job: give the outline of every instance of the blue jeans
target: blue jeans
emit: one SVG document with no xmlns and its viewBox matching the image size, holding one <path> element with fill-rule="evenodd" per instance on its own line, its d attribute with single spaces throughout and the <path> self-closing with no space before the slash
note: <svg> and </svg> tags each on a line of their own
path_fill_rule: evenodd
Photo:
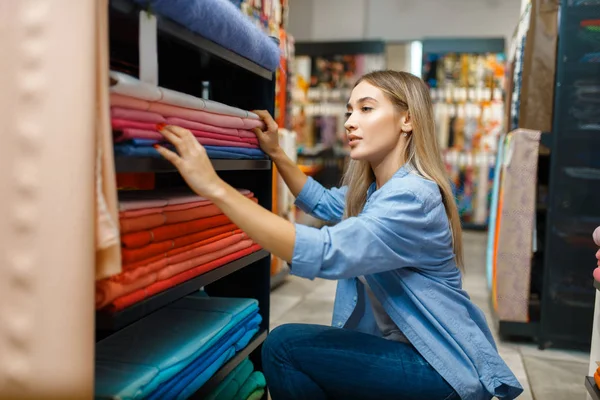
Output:
<svg viewBox="0 0 600 400">
<path fill-rule="evenodd" d="M 272 400 L 319 400 L 323 399 L 366 400 L 370 399 L 401 400 L 443 400 L 460 399 L 453 389 L 411 345 L 384 339 L 371 335 L 349 330 L 317 325 L 301 324 L 287 324 L 274 329 L 269 335 L 263 345 L 262 352 L 263 369 Z"/>
</svg>

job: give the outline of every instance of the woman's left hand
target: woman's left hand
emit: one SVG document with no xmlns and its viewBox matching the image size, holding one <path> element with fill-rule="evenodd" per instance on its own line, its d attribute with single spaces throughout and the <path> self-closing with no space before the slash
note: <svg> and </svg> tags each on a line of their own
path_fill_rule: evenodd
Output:
<svg viewBox="0 0 600 400">
<path fill-rule="evenodd" d="M 159 153 L 176 167 L 184 179 L 193 191 L 199 195 L 204 197 L 211 198 L 215 197 L 225 184 L 217 174 L 207 154 L 205 149 L 198 141 L 189 130 L 177 126 L 167 125 L 161 125 L 156 127 L 162 135 L 171 143 L 176 147 L 177 153 L 158 145 L 154 146 Z"/>
</svg>

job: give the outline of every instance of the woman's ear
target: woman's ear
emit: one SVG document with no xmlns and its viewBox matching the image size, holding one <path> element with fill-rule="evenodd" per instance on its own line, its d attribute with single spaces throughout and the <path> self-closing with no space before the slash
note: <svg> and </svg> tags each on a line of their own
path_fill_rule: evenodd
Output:
<svg viewBox="0 0 600 400">
<path fill-rule="evenodd" d="M 407 111 L 401 118 L 401 128 L 402 132 L 410 133 L 413 129 L 412 123 L 412 119 L 410 114 L 411 113 Z"/>
</svg>

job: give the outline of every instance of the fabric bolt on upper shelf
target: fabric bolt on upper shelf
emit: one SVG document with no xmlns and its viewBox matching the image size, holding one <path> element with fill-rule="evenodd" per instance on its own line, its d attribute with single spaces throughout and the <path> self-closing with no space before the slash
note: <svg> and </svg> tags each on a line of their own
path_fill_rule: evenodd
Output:
<svg viewBox="0 0 600 400">
<path fill-rule="evenodd" d="M 167 211 L 174 210 L 180 210 L 194 207 L 194 203 L 208 201 L 208 199 L 200 196 L 188 190 L 178 190 L 170 189 L 167 191 L 160 191 L 156 190 L 144 191 L 137 190 L 131 191 L 119 191 L 119 212 L 149 209 L 154 207 L 158 207 Z M 243 195 L 249 197 L 255 196 L 250 190 L 237 188 L 237 191 Z"/>
<path fill-rule="evenodd" d="M 251 112 L 217 102 L 210 100 L 200 98 L 143 82 L 132 76 L 116 71 L 110 71 L 111 84 L 110 89 L 112 93 L 128 96 L 152 103 L 159 103 L 185 109 L 198 110 L 202 110 L 211 113 L 220 115 L 259 120 L 259 116 Z"/>
<path fill-rule="evenodd" d="M 209 133 L 204 134 L 201 132 L 195 131 L 197 132 L 192 132 L 197 141 L 204 146 L 225 147 L 235 147 L 257 149 L 259 148 L 257 140 L 255 143 L 244 141 L 236 137 L 231 139 L 216 139 Z M 122 143 L 134 139 L 148 139 L 155 140 L 159 143 L 167 143 L 163 135 L 157 131 L 153 131 L 133 128 L 125 128 L 116 133 L 115 143 Z"/>
<path fill-rule="evenodd" d="M 121 236 L 121 242 L 123 247 L 132 248 L 140 248 L 152 243 L 160 242 L 203 231 L 232 223 L 227 216 L 222 214 L 216 216 L 203 218 L 159 227 L 149 230 L 128 233 Z"/>
<path fill-rule="evenodd" d="M 267 159 L 266 154 L 259 149 L 255 149 L 238 147 L 232 147 L 210 146 L 206 145 L 205 147 L 208 157 L 214 159 Z M 153 147 L 141 146 L 136 146 L 124 143 L 122 144 L 115 144 L 114 147 L 115 154 L 121 156 L 142 157 L 163 158 Z M 168 148 L 172 146 L 164 146 Z"/>
<path fill-rule="evenodd" d="M 138 4 L 149 6 L 153 12 L 165 16 L 208 39 L 236 53 L 249 59 L 271 71 L 275 71 L 279 66 L 281 52 L 278 45 L 257 27 L 237 8 L 227 0 L 135 0 Z"/>
<path fill-rule="evenodd" d="M 114 300 L 106 309 L 111 312 L 117 312 L 156 294 L 169 289 L 177 285 L 229 263 L 261 250 L 260 246 L 255 244 L 248 248 L 241 250 L 205 264 L 195 267 L 165 280 L 156 282 L 147 287 L 134 292 Z"/>
<path fill-rule="evenodd" d="M 222 214 L 222 211 L 216 205 L 211 204 L 179 211 L 165 211 L 158 214 L 153 214 L 139 217 L 129 218 L 120 218 L 120 225 L 122 234 L 150 229 L 165 225 L 189 221 L 202 218 L 206 218 Z M 258 204 L 258 199 L 254 198 L 249 199 Z"/>
<path fill-rule="evenodd" d="M 264 128 L 264 123 L 258 119 L 233 115 L 221 114 L 209 112 L 205 110 L 200 110 L 180 107 L 162 103 L 152 102 L 137 98 L 116 93 L 111 93 L 110 97 L 111 105 L 135 110 L 148 111 L 161 115 L 166 118 L 179 118 L 190 121 L 202 123 L 212 126 L 237 129 L 250 130 L 256 128 Z"/>
<path fill-rule="evenodd" d="M 96 379 L 95 392 L 96 398 L 129 399 L 145 398 L 158 388 L 161 384 L 173 378 L 193 362 L 221 343 L 222 338 L 240 330 L 245 330 L 250 321 L 255 322 L 252 318 L 258 312 L 258 302 L 252 299 L 210 298 L 199 292 L 176 301 L 96 344 Z"/>
<path fill-rule="evenodd" d="M 120 141 L 139 138 L 132 134 L 124 135 L 123 131 L 130 129 L 144 131 L 142 138 L 154 139 L 158 141 L 164 140 L 164 138 L 156 128 L 156 124 L 152 123 L 131 120 L 112 118 L 111 122 L 113 130 L 115 130 L 117 134 L 115 138 L 116 141 Z M 231 135 L 218 133 L 190 128 L 185 128 L 190 130 L 195 137 L 215 139 L 230 142 L 243 142 L 258 145 L 258 139 L 254 133 L 252 137 L 240 137 L 236 129 L 231 131 L 235 131 L 235 135 Z"/>
</svg>

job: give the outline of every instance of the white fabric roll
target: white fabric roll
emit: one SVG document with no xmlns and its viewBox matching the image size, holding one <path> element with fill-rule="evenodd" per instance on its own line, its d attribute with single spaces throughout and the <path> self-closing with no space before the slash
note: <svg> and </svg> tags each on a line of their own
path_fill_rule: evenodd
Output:
<svg viewBox="0 0 600 400">
<path fill-rule="evenodd" d="M 207 100 L 183 93 L 145 83 L 131 76 L 115 71 L 111 71 L 110 76 L 117 83 L 111 87 L 111 92 L 150 101 L 196 110 L 201 110 L 212 113 L 232 116 L 236 116 L 241 118 L 260 119 L 256 114 L 245 110 L 227 105 L 211 100 Z"/>
<path fill-rule="evenodd" d="M 116 71 L 111 71 L 110 74 L 111 81 L 115 81 L 117 82 L 110 87 L 110 92 L 150 101 L 158 101 L 163 97 L 159 87 L 144 83 L 133 77 Z"/>
</svg>

